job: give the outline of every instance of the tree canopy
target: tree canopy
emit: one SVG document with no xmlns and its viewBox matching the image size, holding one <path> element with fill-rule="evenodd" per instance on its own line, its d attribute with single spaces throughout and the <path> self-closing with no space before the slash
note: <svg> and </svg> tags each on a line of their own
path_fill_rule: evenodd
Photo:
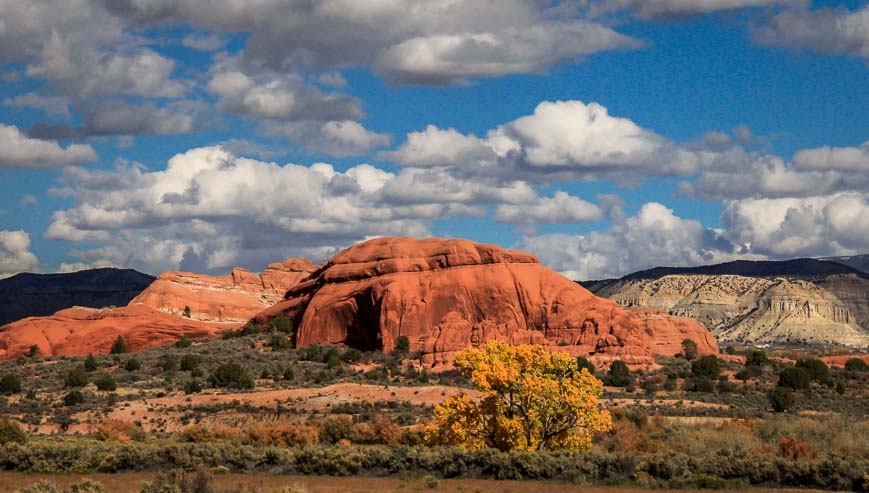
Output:
<svg viewBox="0 0 869 493">
<path fill-rule="evenodd" d="M 603 390 L 603 384 L 584 368 L 579 368 L 575 359 L 563 353 L 550 354 L 543 347 L 532 345 L 511 346 L 500 342 L 491 342 L 482 350 L 470 348 L 456 354 L 456 367 L 482 394 L 478 400 L 464 394 L 447 400 L 435 408 L 435 424 L 426 430 L 426 439 L 429 443 L 455 445 L 467 448 L 496 448 L 502 450 L 536 450 L 551 449 L 584 450 L 590 448 L 594 434 L 612 429 L 610 412 L 598 410 L 598 400 Z"/>
</svg>

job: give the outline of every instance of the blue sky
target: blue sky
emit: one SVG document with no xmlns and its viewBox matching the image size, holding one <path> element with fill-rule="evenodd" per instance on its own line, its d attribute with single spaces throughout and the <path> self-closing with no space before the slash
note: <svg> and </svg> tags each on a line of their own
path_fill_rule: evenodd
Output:
<svg viewBox="0 0 869 493">
<path fill-rule="evenodd" d="M 238 8 L 239 2 L 164 1 L 116 2 L 108 9 L 97 0 L 44 1 L 31 8 L 18 2 L 0 2 L 0 15 L 13 29 L 0 30 L 0 256 L 0 277 L 22 271 L 65 271 L 105 265 L 132 267 L 153 273 L 175 268 L 220 273 L 236 265 L 256 269 L 294 255 L 321 261 L 354 242 L 378 235 L 455 236 L 533 251 L 546 264 L 577 279 L 610 277 L 657 265 L 691 265 L 736 259 L 869 253 L 869 90 L 869 8 L 866 3 L 775 0 L 651 0 L 455 2 L 402 0 L 375 2 L 273 0 Z"/>
</svg>

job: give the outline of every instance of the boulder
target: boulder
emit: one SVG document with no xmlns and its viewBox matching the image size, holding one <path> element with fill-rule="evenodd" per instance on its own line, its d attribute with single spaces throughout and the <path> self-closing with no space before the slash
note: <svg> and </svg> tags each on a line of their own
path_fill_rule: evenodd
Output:
<svg viewBox="0 0 869 493">
<path fill-rule="evenodd" d="M 615 302 L 597 297 L 565 277 L 539 264 L 533 255 L 460 239 L 378 238 L 352 246 L 336 255 L 308 278 L 288 291 L 284 300 L 256 315 L 255 322 L 264 323 L 277 316 L 289 316 L 295 321 L 297 344 L 342 344 L 364 350 L 392 351 L 399 337 L 407 336 L 412 351 L 422 351 L 423 361 L 431 365 L 450 364 L 456 352 L 469 346 L 478 347 L 493 339 L 513 344 L 534 343 L 576 355 L 589 355 L 604 363 L 617 358 L 634 365 L 653 364 L 655 354 L 673 355 L 681 351 L 681 341 L 686 338 L 696 341 L 701 354 L 718 354 L 718 348 L 710 333 L 695 321 L 652 310 L 636 313 L 621 309 Z"/>
</svg>

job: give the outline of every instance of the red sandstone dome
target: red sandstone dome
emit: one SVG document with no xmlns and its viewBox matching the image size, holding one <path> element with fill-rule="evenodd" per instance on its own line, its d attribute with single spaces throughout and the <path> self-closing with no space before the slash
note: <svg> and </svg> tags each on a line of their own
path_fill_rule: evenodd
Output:
<svg viewBox="0 0 869 493">
<path fill-rule="evenodd" d="M 281 315 L 291 316 L 297 328 L 297 345 L 302 346 L 315 343 L 344 344 L 362 349 L 393 350 L 397 337 L 408 336 L 412 350 L 422 350 L 424 361 L 431 364 L 450 363 L 456 351 L 497 339 L 513 344 L 533 343 L 576 354 L 590 355 L 599 362 L 620 358 L 631 364 L 652 364 L 654 354 L 673 355 L 681 351 L 681 340 L 694 339 L 702 355 L 719 353 L 713 336 L 695 321 L 651 310 L 633 312 L 620 309 L 616 303 L 595 296 L 578 284 L 539 264 L 533 255 L 460 239 L 379 238 L 354 245 L 336 255 L 312 275 L 288 291 L 285 299 L 254 317 L 259 324 Z"/>
<path fill-rule="evenodd" d="M 290 259 L 283 262 L 272 264 L 260 275 L 238 267 L 226 276 L 210 276 L 184 272 L 167 272 L 160 275 L 156 280 L 125 307 L 106 309 L 73 308 L 60 311 L 51 316 L 26 318 L 0 327 L 0 359 L 10 359 L 27 353 L 32 345 L 36 345 L 43 356 L 106 353 L 118 336 L 123 336 L 130 351 L 142 350 L 173 342 L 186 335 L 192 338 L 212 337 L 227 329 L 238 327 L 260 311 L 281 299 L 289 288 L 318 268 L 306 259 Z M 184 316 L 185 308 L 190 308 L 190 317 Z"/>
</svg>

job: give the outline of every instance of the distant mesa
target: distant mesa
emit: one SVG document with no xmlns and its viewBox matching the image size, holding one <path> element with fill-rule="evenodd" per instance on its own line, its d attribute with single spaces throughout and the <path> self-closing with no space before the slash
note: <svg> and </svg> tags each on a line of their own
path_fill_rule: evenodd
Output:
<svg viewBox="0 0 869 493">
<path fill-rule="evenodd" d="M 14 358 L 28 353 L 34 344 L 38 347 L 40 355 L 77 355 L 91 353 L 106 353 L 119 335 L 123 337 L 129 349 L 135 351 L 151 348 L 178 340 L 185 334 L 193 338 L 212 337 L 227 329 L 239 327 L 257 313 L 281 299 L 288 289 L 315 270 L 317 266 L 304 259 L 291 259 L 271 265 L 259 275 L 238 267 L 226 276 L 210 276 L 184 272 L 164 272 L 124 307 L 104 309 L 73 308 L 60 311 L 51 316 L 26 318 L 0 327 L 0 359 Z M 189 307 L 189 318 L 185 313 Z"/>
<path fill-rule="evenodd" d="M 580 283 L 597 295 L 611 299 L 626 309 L 650 308 L 665 311 L 672 315 L 692 317 L 711 330 L 719 343 L 803 345 L 808 344 L 821 344 L 863 348 L 869 347 L 869 274 L 856 268 L 863 266 L 869 255 L 850 257 L 757 262 L 741 261 L 699 267 L 681 268 L 661 267 L 630 274 L 619 279 L 584 282 Z"/>
<path fill-rule="evenodd" d="M 76 306 L 99 308 L 110 306 L 124 306 L 151 284 L 156 278 L 131 269 L 101 268 L 68 273 L 45 274 L 23 273 L 4 279 L 0 279 L 0 326 L 26 317 L 49 315 L 59 310 Z"/>
<path fill-rule="evenodd" d="M 577 355 L 589 355 L 602 364 L 617 358 L 636 365 L 651 364 L 655 354 L 673 355 L 681 351 L 681 340 L 688 338 L 697 342 L 702 355 L 719 352 L 713 336 L 693 319 L 674 317 L 655 309 L 633 312 L 622 309 L 616 303 L 598 297 L 563 276 L 539 264 L 533 255 L 460 239 L 379 238 L 354 245 L 336 255 L 305 280 L 288 290 L 286 299 L 256 315 L 255 322 L 264 323 L 277 316 L 291 316 L 297 328 L 297 344 L 343 344 L 365 350 L 392 350 L 400 336 L 408 337 L 412 351 L 421 351 L 424 362 L 435 365 L 451 362 L 456 351 L 495 339 L 513 344 L 532 343 Z"/>
</svg>

